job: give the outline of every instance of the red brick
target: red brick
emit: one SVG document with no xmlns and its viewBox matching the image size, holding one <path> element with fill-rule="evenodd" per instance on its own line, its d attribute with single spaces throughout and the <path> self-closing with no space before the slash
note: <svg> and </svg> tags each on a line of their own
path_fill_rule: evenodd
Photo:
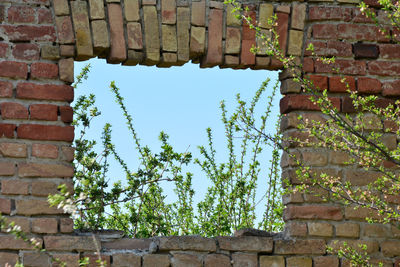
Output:
<svg viewBox="0 0 400 267">
<path fill-rule="evenodd" d="M 0 6 L 0 22 L 1 24 L 4 20 L 4 16 L 5 6 Z"/>
<path fill-rule="evenodd" d="M 340 24 L 337 26 L 338 36 L 340 38 L 361 41 L 388 41 L 388 40 L 385 36 L 385 34 L 382 34 L 379 30 L 381 29 L 377 26 L 372 26 L 352 24 Z"/>
<path fill-rule="evenodd" d="M 58 37 L 60 44 L 65 44 L 74 43 L 75 41 L 74 33 L 72 25 L 71 18 L 68 16 L 64 16 L 60 17 L 56 17 L 56 24 L 58 32 Z"/>
<path fill-rule="evenodd" d="M 276 21 L 277 25 L 276 30 L 279 37 L 278 39 L 280 48 L 285 56 L 286 54 L 286 48 L 288 32 L 289 22 L 289 14 L 278 12 L 276 13 L 277 19 Z"/>
<path fill-rule="evenodd" d="M 306 95 L 287 95 L 281 99 L 280 104 L 280 108 L 281 114 L 284 114 L 289 112 L 293 110 L 312 110 L 316 111 L 320 110 L 320 108 L 310 100 L 310 96 Z M 335 107 L 339 110 L 340 110 L 340 98 L 335 97 L 331 97 L 330 100 Z"/>
<path fill-rule="evenodd" d="M 73 109 L 69 106 L 61 106 L 59 107 L 61 120 L 66 123 L 69 123 L 73 121 Z"/>
<path fill-rule="evenodd" d="M 96 247 L 100 247 L 99 241 L 91 236 L 72 236 L 64 235 L 62 236 L 45 236 L 44 241 L 46 249 L 53 251 L 96 251 Z"/>
<path fill-rule="evenodd" d="M 303 71 L 306 72 L 314 72 L 314 60 L 311 58 L 305 57 L 303 60 Z"/>
<path fill-rule="evenodd" d="M 58 66 L 57 64 L 36 62 L 38 63 L 33 63 L 31 66 L 31 78 L 38 79 L 54 79 L 58 77 Z"/>
<path fill-rule="evenodd" d="M 59 164 L 51 164 L 29 163 L 19 163 L 18 166 L 18 173 L 20 177 L 55 177 L 68 178 L 73 176 L 74 172 L 73 167 L 71 166 L 67 166 Z"/>
<path fill-rule="evenodd" d="M 351 91 L 355 91 L 356 86 L 354 77 L 350 76 L 345 76 L 345 82 L 342 82 L 343 77 L 335 76 L 333 77 L 329 77 L 329 91 L 332 92 L 338 93 L 342 93 L 346 92 L 346 90 L 350 89 Z M 347 83 L 349 87 L 348 89 L 347 87 Z"/>
<path fill-rule="evenodd" d="M 53 22 L 52 14 L 51 13 L 50 9 L 46 8 L 40 8 L 38 12 L 38 23 L 41 24 L 52 24 Z"/>
<path fill-rule="evenodd" d="M 313 37 L 319 39 L 325 39 L 323 40 L 330 39 L 336 39 L 338 38 L 337 25 L 331 24 L 314 24 L 312 27 L 312 29 Z"/>
<path fill-rule="evenodd" d="M 321 56 L 333 56 L 348 57 L 352 57 L 353 55 L 352 49 L 352 45 L 345 41 L 330 40 L 326 41 L 311 41 L 307 42 L 306 47 L 308 47 L 309 43 L 312 43 L 314 47 L 314 51 L 316 55 Z M 305 55 L 311 56 L 313 52 L 305 50 Z"/>
<path fill-rule="evenodd" d="M 343 217 L 343 213 L 339 207 L 329 206 L 318 206 L 309 205 L 305 206 L 287 206 L 284 212 L 284 216 L 285 220 L 300 219 L 312 219 L 333 220 L 341 220 Z"/>
<path fill-rule="evenodd" d="M 58 120 L 58 107 L 57 105 L 45 104 L 34 104 L 29 107 L 30 115 L 30 119 L 33 120 L 43 120 L 54 121 Z"/>
<path fill-rule="evenodd" d="M 12 53 L 13 55 L 16 59 L 33 61 L 31 60 L 38 60 L 40 55 L 39 47 L 37 44 L 23 43 L 17 43 L 12 49 Z"/>
<path fill-rule="evenodd" d="M 26 79 L 27 77 L 28 71 L 28 67 L 26 63 L 9 61 L 4 61 L 0 62 L 0 76 L 3 77 L 13 78 L 17 79 L 21 78 L 22 79 Z"/>
<path fill-rule="evenodd" d="M 16 26 L 8 25 L 0 26 L 0 29 L 3 29 L 5 33 L 9 38 L 10 41 L 43 41 L 56 42 L 56 35 L 55 30 L 53 26 L 38 26 L 22 25 Z"/>
<path fill-rule="evenodd" d="M 381 82 L 379 80 L 371 78 L 365 77 L 359 77 L 357 80 L 357 89 L 359 93 L 376 94 L 381 92 L 382 90 Z"/>
<path fill-rule="evenodd" d="M 10 214 L 11 212 L 11 201 L 10 199 L 6 199 L 0 198 L 0 213 L 5 214 Z"/>
<path fill-rule="evenodd" d="M 32 147 L 32 156 L 42 158 L 50 158 L 54 159 L 58 157 L 58 148 L 56 145 L 46 144 L 33 144 Z"/>
<path fill-rule="evenodd" d="M 222 49 L 223 19 L 222 21 L 223 15 L 223 10 L 215 9 L 211 9 L 209 15 L 208 39 L 208 46 L 207 53 L 202 62 L 200 67 L 208 67 L 215 66 L 221 64 L 223 60 Z"/>
<path fill-rule="evenodd" d="M 56 218 L 38 218 L 32 220 L 32 232 L 37 233 L 57 233 L 58 231 L 58 223 Z"/>
<path fill-rule="evenodd" d="M 382 95 L 385 96 L 399 96 L 400 94 L 400 81 L 398 80 L 394 80 L 396 81 L 385 82 L 383 83 L 382 88 Z"/>
<path fill-rule="evenodd" d="M 46 85 L 30 83 L 18 83 L 16 90 L 16 98 L 27 99 L 48 100 L 63 101 L 72 102 L 74 95 L 73 87 L 68 85 L 56 85 L 50 84 Z"/>
<path fill-rule="evenodd" d="M 4 58 L 6 57 L 9 45 L 6 43 L 0 43 L 0 58 Z"/>
<path fill-rule="evenodd" d="M 400 74 L 400 63 L 398 62 L 377 61 L 376 61 L 372 61 L 368 63 L 368 67 L 369 73 L 373 75 L 390 76 L 399 76 Z"/>
<path fill-rule="evenodd" d="M 374 23 L 374 21 L 370 18 L 369 18 L 361 12 L 360 8 L 352 8 L 352 22 L 357 23 Z M 372 12 L 374 11 L 372 10 L 371 10 Z"/>
<path fill-rule="evenodd" d="M 10 162 L 0 162 L 0 176 L 10 176 L 14 175 L 15 171 L 15 164 Z"/>
<path fill-rule="evenodd" d="M 107 4 L 109 20 L 110 31 L 111 49 L 109 54 L 108 61 L 112 63 L 116 63 L 123 62 L 127 58 L 126 49 L 126 44 L 124 34 L 124 27 L 122 13 L 121 5 L 117 4 Z"/>
<path fill-rule="evenodd" d="M 320 73 L 335 73 L 337 72 L 332 69 L 335 68 L 339 68 L 339 72 L 342 74 L 357 75 L 365 75 L 366 73 L 366 62 L 364 61 L 346 60 L 338 59 L 332 64 L 326 64 L 322 62 L 319 60 L 315 62 L 315 72 Z"/>
<path fill-rule="evenodd" d="M 9 82 L 0 81 L 0 97 L 3 98 L 8 98 L 12 97 L 13 87 L 13 85 Z"/>
<path fill-rule="evenodd" d="M 13 124 L 0 123 L 0 137 L 14 138 L 14 133 L 16 126 L 17 125 Z"/>
<path fill-rule="evenodd" d="M 346 21 L 350 21 L 352 16 L 351 12 L 351 8 L 339 7 L 333 7 L 315 6 L 311 6 L 309 9 L 309 15 L 308 19 L 311 21 L 322 20 L 333 20 Z"/>
<path fill-rule="evenodd" d="M 384 59 L 399 59 L 400 57 L 400 45 L 398 44 L 379 44 L 379 47 L 380 57 Z"/>
<path fill-rule="evenodd" d="M 36 10 L 28 6 L 11 6 L 8 10 L 8 22 L 11 23 L 32 23 L 36 20 L 35 19 Z"/>
<path fill-rule="evenodd" d="M 316 89 L 323 90 L 328 89 L 328 78 L 327 76 L 317 75 L 310 75 L 306 76 L 306 78 L 313 82 L 313 83 L 316 88 Z"/>
<path fill-rule="evenodd" d="M 29 124 L 22 124 L 18 126 L 17 132 L 18 138 L 25 139 L 38 140 L 59 141 L 63 141 L 72 142 L 74 138 L 74 126 L 64 126 L 66 127 L 60 126 L 47 125 Z"/>
<path fill-rule="evenodd" d="M 21 104 L 18 103 L 4 102 L 0 104 L 1 115 L 2 119 L 28 119 L 28 111 L 26 107 Z"/>
<path fill-rule="evenodd" d="M 14 143 L 8 143 L 2 142 L 4 143 L 0 143 L 0 154 L 1 154 L 5 157 L 25 158 L 26 156 L 27 158 L 27 146 L 26 144 Z"/>
<path fill-rule="evenodd" d="M 1 183 L 1 193 L 7 195 L 28 195 L 29 193 L 29 182 L 14 180 L 2 180 Z"/>
<path fill-rule="evenodd" d="M 28 243 L 21 239 L 16 239 L 14 236 L 10 235 L 2 235 L 4 236 L 0 236 L 0 249 L 5 250 L 3 249 L 12 250 L 33 249 L 35 248 Z M 41 238 L 35 237 L 36 240 L 40 243 L 40 247 L 42 247 L 43 241 Z"/>
</svg>

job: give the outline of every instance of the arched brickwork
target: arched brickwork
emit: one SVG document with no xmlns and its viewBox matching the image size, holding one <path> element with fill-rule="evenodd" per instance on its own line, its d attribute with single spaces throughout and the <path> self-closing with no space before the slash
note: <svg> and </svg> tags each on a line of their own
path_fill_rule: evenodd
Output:
<svg viewBox="0 0 400 267">
<path fill-rule="evenodd" d="M 73 151 L 71 144 L 74 134 L 70 104 L 73 99 L 73 65 L 75 60 L 84 60 L 98 56 L 113 64 L 133 65 L 140 64 L 164 67 L 183 64 L 191 60 L 202 67 L 280 69 L 282 65 L 261 51 L 255 56 L 248 50 L 257 43 L 254 32 L 237 20 L 223 3 L 218 1 L 154 0 L 1 0 L 0 5 L 0 160 L 0 211 L 41 242 L 49 252 L 68 262 L 68 266 L 76 266 L 76 260 L 83 256 L 94 256 L 97 242 L 110 266 L 280 266 L 334 266 L 350 266 L 325 252 L 325 246 L 334 244 L 335 240 L 367 244 L 370 256 L 384 262 L 385 266 L 394 266 L 400 256 L 399 230 L 387 225 L 370 225 L 364 222 L 365 211 L 323 203 L 320 198 L 310 195 L 291 195 L 284 199 L 286 205 L 285 218 L 287 222 L 285 232 L 271 237 L 252 236 L 224 237 L 213 239 L 194 237 L 171 237 L 147 239 L 120 239 L 117 233 L 97 235 L 96 240 L 84 233 L 73 233 L 72 221 L 59 210 L 48 207 L 46 198 L 49 193 L 54 193 L 61 182 L 71 186 Z M 260 27 L 267 30 L 267 18 L 275 13 L 278 19 L 278 30 L 281 45 L 287 54 L 295 56 L 303 65 L 303 72 L 309 75 L 320 88 L 328 88 L 335 105 L 343 112 L 354 112 L 353 108 L 339 77 L 331 71 L 331 67 L 314 60 L 310 53 L 304 49 L 309 42 L 313 43 L 319 55 L 337 57 L 336 64 L 347 77 L 351 88 L 367 94 L 377 94 L 382 105 L 400 96 L 400 46 L 394 42 L 393 31 L 390 38 L 383 36 L 372 22 L 361 15 L 356 6 L 358 0 L 261 1 L 253 0 L 244 3 L 249 9 L 249 15 L 258 22 Z M 315 118 L 322 116 L 284 70 L 280 75 L 282 95 L 281 112 L 285 114 L 282 125 L 287 135 L 296 135 L 295 127 L 297 114 Z M 300 155 L 314 168 L 340 175 L 348 180 L 363 183 L 363 178 L 374 174 L 362 172 L 355 166 L 343 167 L 343 155 L 332 152 L 303 150 Z M 21 261 L 27 266 L 50 266 L 49 257 L 34 252 L 25 243 L 15 240 L 3 231 L 0 235 L 0 265 Z M 283 175 L 296 183 L 292 163 L 284 156 L 282 160 Z M 387 146 L 397 146 L 396 134 L 389 133 L 384 136 Z"/>
</svg>

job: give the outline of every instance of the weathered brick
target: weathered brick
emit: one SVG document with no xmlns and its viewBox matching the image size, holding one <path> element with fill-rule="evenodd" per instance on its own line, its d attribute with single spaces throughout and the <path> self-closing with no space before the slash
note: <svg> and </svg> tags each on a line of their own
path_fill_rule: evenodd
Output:
<svg viewBox="0 0 400 267">
<path fill-rule="evenodd" d="M 300 93 L 301 89 L 301 84 L 297 82 L 292 79 L 286 79 L 282 81 L 281 80 L 281 85 L 280 90 L 281 94 L 296 93 Z"/>
<path fill-rule="evenodd" d="M 260 237 L 245 236 L 241 237 L 217 237 L 220 249 L 224 250 L 237 251 L 248 251 L 252 252 L 253 251 L 272 252 L 273 247 L 273 243 L 272 238 L 264 237 Z"/>
<path fill-rule="evenodd" d="M 12 97 L 13 87 L 12 83 L 3 81 L 0 81 L 0 97 L 3 98 L 8 98 Z"/>
<path fill-rule="evenodd" d="M 51 255 L 55 258 L 53 259 L 57 259 L 62 262 L 63 262 L 69 267 L 80 267 L 79 265 L 79 261 L 80 257 L 79 254 L 64 254 L 66 253 L 60 254 L 54 253 Z M 53 263 L 52 267 L 61 267 L 59 264 L 55 263 Z"/>
<path fill-rule="evenodd" d="M 364 236 L 372 238 L 387 238 L 392 237 L 389 225 L 369 224 L 365 224 L 363 227 L 363 232 L 362 236 Z"/>
<path fill-rule="evenodd" d="M 223 11 L 218 9 L 211 9 L 209 15 L 208 39 L 207 51 L 206 55 L 201 63 L 200 67 L 208 67 L 215 66 L 221 64 L 223 59 L 222 50 L 222 19 Z"/>
<path fill-rule="evenodd" d="M 9 44 L 5 43 L 0 43 L 0 58 L 6 58 L 7 53 L 8 53 L 9 48 Z"/>
<path fill-rule="evenodd" d="M 171 259 L 171 265 L 174 267 L 184 267 L 188 266 L 195 267 L 202 267 L 202 260 L 200 256 L 195 254 L 191 254 L 181 253 L 177 252 L 179 253 L 174 253 L 172 258 Z"/>
<path fill-rule="evenodd" d="M 18 173 L 20 177 L 72 177 L 74 173 L 73 169 L 71 166 L 67 166 L 58 164 L 52 164 L 30 163 L 20 163 L 18 164 L 19 170 L 18 168 Z"/>
<path fill-rule="evenodd" d="M 242 22 L 240 19 L 237 19 L 236 15 L 240 15 L 239 11 L 237 11 L 233 12 L 234 8 L 232 5 L 227 5 L 226 18 L 226 22 L 227 26 L 241 26 Z M 238 4 L 240 5 L 239 2 Z"/>
<path fill-rule="evenodd" d="M 205 26 L 205 23 L 206 5 L 204 0 L 197 2 L 192 2 L 192 11 L 195 10 L 197 11 L 195 12 L 191 12 L 191 24 L 197 26 Z"/>
<path fill-rule="evenodd" d="M 177 52 L 177 40 L 176 29 L 175 25 L 162 25 L 162 29 L 161 27 L 162 33 L 162 47 L 163 51 Z"/>
<path fill-rule="evenodd" d="M 53 4 L 55 15 L 58 16 L 69 15 L 69 11 L 68 0 L 53 0 Z"/>
<path fill-rule="evenodd" d="M 396 59 L 400 58 L 400 48 L 399 44 L 379 44 L 379 54 L 381 58 L 386 59 Z"/>
<path fill-rule="evenodd" d="M 0 162 L 0 176 L 10 176 L 14 175 L 15 171 L 15 164 L 10 162 Z M 0 128 L 0 135 L 1 133 L 1 126 Z"/>
<path fill-rule="evenodd" d="M 400 72 L 400 63 L 398 62 L 378 61 L 370 61 L 369 63 L 368 61 L 368 66 L 369 74 L 375 75 L 388 76 L 398 76 Z"/>
<path fill-rule="evenodd" d="M 113 254 L 112 257 L 113 258 L 113 262 L 112 266 L 119 267 L 141 267 L 141 257 L 137 255 L 131 254 L 125 254 L 120 253 L 116 254 Z"/>
<path fill-rule="evenodd" d="M 176 22 L 176 1 L 174 0 L 162 0 L 161 3 L 161 20 L 163 24 L 175 24 Z"/>
<path fill-rule="evenodd" d="M 27 99 L 48 100 L 63 101 L 72 102 L 74 95 L 73 87 L 66 85 L 58 85 L 48 84 L 46 85 L 30 83 L 18 83 L 16 90 L 16 98 Z"/>
<path fill-rule="evenodd" d="M 75 149 L 73 147 L 63 146 L 61 152 L 62 150 L 62 156 L 63 160 L 65 160 L 69 162 L 72 162 L 74 158 L 74 153 Z"/>
<path fill-rule="evenodd" d="M 225 53 L 228 54 L 239 54 L 241 45 L 241 33 L 239 28 L 229 27 L 227 27 L 226 30 L 225 50 Z"/>
<path fill-rule="evenodd" d="M 313 21 L 318 20 L 331 20 L 350 21 L 352 17 L 352 10 L 351 8 L 347 8 L 340 6 L 331 7 L 323 6 L 310 6 L 309 10 L 308 19 L 309 20 Z"/>
<path fill-rule="evenodd" d="M 160 243 L 159 244 L 159 248 L 161 251 L 170 250 L 183 250 L 206 251 L 216 251 L 216 245 L 214 240 L 212 239 L 200 237 L 192 236 L 173 236 L 169 237 L 162 237 L 159 239 Z"/>
<path fill-rule="evenodd" d="M 328 267 L 326 266 L 333 267 L 338 267 L 339 265 L 339 261 L 337 257 L 333 256 L 318 256 L 320 257 L 316 257 L 313 259 L 314 263 L 314 267 Z"/>
<path fill-rule="evenodd" d="M 312 222 L 308 223 L 308 229 L 309 235 L 314 236 L 327 237 L 331 237 L 333 234 L 333 227 L 332 225 L 328 223 L 316 222 Z"/>
<path fill-rule="evenodd" d="M 289 206 L 285 208 L 284 216 L 286 220 L 297 219 L 313 219 L 334 220 L 341 220 L 343 217 L 342 211 L 339 207 L 331 206 L 324 206 L 309 205 L 305 206 Z"/>
<path fill-rule="evenodd" d="M 160 44 L 158 24 L 158 20 L 157 11 L 154 6 L 143 6 L 144 22 L 144 32 L 146 47 L 146 57 L 145 64 L 152 65 L 158 63 L 160 59 Z"/>
<path fill-rule="evenodd" d="M 1 193 L 5 195 L 28 195 L 29 193 L 29 182 L 14 180 L 2 180 L 1 183 Z"/>
<path fill-rule="evenodd" d="M 383 82 L 382 89 L 382 95 L 385 96 L 399 96 L 400 94 L 400 81 L 398 80 L 394 80 L 396 81 Z M 0 90 L 1 92 L 1 88 Z"/>
<path fill-rule="evenodd" d="M 103 0 L 89 0 L 90 19 L 93 20 L 98 20 L 105 19 L 105 15 L 104 4 Z"/>
<path fill-rule="evenodd" d="M 299 56 L 301 56 L 303 47 L 303 31 L 291 30 L 289 32 L 289 41 L 287 53 L 290 55 Z"/>
<path fill-rule="evenodd" d="M 42 26 L 20 25 L 16 26 L 12 25 L 4 25 L 0 27 L 0 29 L 3 29 L 5 33 L 8 37 L 10 41 L 41 41 L 56 42 L 56 34 L 54 26 Z"/>
<path fill-rule="evenodd" d="M 32 220 L 32 232 L 37 233 L 57 233 L 58 231 L 58 223 L 56 218 L 36 218 Z"/>
<path fill-rule="evenodd" d="M 205 48 L 205 40 L 206 32 L 204 27 L 199 27 L 193 26 L 191 27 L 190 52 L 190 58 L 194 58 L 200 55 L 204 54 Z"/>
<path fill-rule="evenodd" d="M 341 24 L 337 25 L 337 37 L 341 39 L 355 40 L 360 41 L 388 41 L 388 40 L 382 32 L 380 32 L 380 28 L 377 26 L 372 26 L 353 24 Z"/>
<path fill-rule="evenodd" d="M 5 252 L 0 252 L 0 266 L 7 266 L 8 263 L 11 266 L 17 265 L 16 264 L 19 259 L 19 257 L 17 253 Z"/>
<path fill-rule="evenodd" d="M 96 251 L 96 247 L 100 247 L 99 241 L 96 237 L 88 236 L 70 236 L 65 235 L 61 236 L 44 236 L 44 243 L 47 250 L 54 251 L 60 251 L 58 250 L 65 251 Z"/>
<path fill-rule="evenodd" d="M 124 34 L 122 11 L 121 5 L 112 3 L 107 5 L 110 30 L 110 41 L 111 45 L 110 52 L 108 56 L 107 62 L 112 63 L 119 63 L 125 61 L 127 57 L 126 48 L 126 44 Z"/>
<path fill-rule="evenodd" d="M 344 248 L 344 243 L 347 243 L 348 246 L 356 250 L 356 251 L 364 253 L 365 252 L 368 254 L 372 254 L 379 251 L 379 246 L 378 242 L 374 241 L 360 240 L 350 240 L 342 241 L 332 240 L 328 242 L 328 246 L 332 248 L 334 253 L 336 253 L 340 248 Z M 366 249 L 365 251 L 359 246 L 362 245 L 366 245 Z"/>
<path fill-rule="evenodd" d="M 305 19 L 306 15 L 306 4 L 301 4 L 293 3 L 292 7 L 291 26 L 292 29 L 303 30 L 304 28 Z"/>
<path fill-rule="evenodd" d="M 60 80 L 71 83 L 74 82 L 74 62 L 73 58 L 69 58 L 65 59 L 61 59 L 58 63 Z"/>
<path fill-rule="evenodd" d="M 168 255 L 156 254 L 147 254 L 143 256 L 143 267 L 169 267 L 170 265 L 170 260 Z"/>
<path fill-rule="evenodd" d="M 74 223 L 72 219 L 70 218 L 60 218 L 60 232 L 63 233 L 72 233 L 74 230 Z"/>
<path fill-rule="evenodd" d="M 5 214 L 10 214 L 11 212 L 11 200 L 9 199 L 0 198 L 0 213 Z M 1 248 L 1 244 L 0 246 Z"/>
<path fill-rule="evenodd" d="M 99 55 L 110 48 L 110 40 L 109 33 L 106 21 L 104 20 L 96 20 L 91 22 L 92 30 L 93 44 L 94 54 Z"/>
<path fill-rule="evenodd" d="M 308 257 L 304 257 L 298 256 L 300 257 L 290 257 L 286 258 L 286 267 L 299 267 L 297 266 L 306 267 L 312 267 L 312 259 Z"/>
<path fill-rule="evenodd" d="M 4 119 L 28 119 L 28 110 L 24 105 L 17 103 L 8 102 L 4 102 L 0 104 L 1 116 Z"/>
<path fill-rule="evenodd" d="M 32 156 L 42 158 L 50 158 L 54 159 L 58 157 L 58 148 L 56 145 L 46 144 L 33 144 L 32 147 Z"/>
<path fill-rule="evenodd" d="M 131 22 L 127 24 L 127 28 L 128 48 L 131 49 L 135 49 L 139 50 L 143 48 L 143 41 L 141 25 L 140 23 L 132 22 Z"/>
<path fill-rule="evenodd" d="M 226 267 L 231 266 L 231 262 L 230 258 L 226 255 L 222 254 L 209 254 L 205 257 L 204 262 L 204 267 Z M 187 265 L 181 265 L 184 266 L 189 266 Z"/>
<path fill-rule="evenodd" d="M 30 221 L 31 220 L 27 217 L 18 217 L 13 215 L 8 217 L 4 216 L 5 221 L 5 226 L 2 230 L 2 232 L 7 232 L 8 226 L 11 224 L 20 226 L 22 231 L 28 234 L 29 233 L 31 232 Z"/>
<path fill-rule="evenodd" d="M 31 194 L 35 196 L 47 196 L 50 194 L 54 194 L 58 193 L 58 184 L 50 181 L 33 181 L 32 183 L 31 190 Z"/>
<path fill-rule="evenodd" d="M 35 15 L 37 11 L 31 7 L 27 6 L 12 6 L 8 8 L 8 22 L 11 23 L 34 23 L 35 21 Z"/>
<path fill-rule="evenodd" d="M 27 157 L 27 148 L 26 144 L 14 143 L 0 143 L 0 152 L 4 157 L 8 157 L 23 158 Z"/>
<path fill-rule="evenodd" d="M 53 24 L 53 19 L 52 14 L 50 9 L 46 8 L 40 8 L 38 11 L 38 23 L 41 24 Z"/>
<path fill-rule="evenodd" d="M 272 267 L 270 266 L 277 267 L 285 267 L 285 258 L 282 256 L 260 256 L 260 267 Z"/>
<path fill-rule="evenodd" d="M 245 253 L 236 253 L 232 254 L 233 267 L 257 267 L 258 265 L 258 259 L 257 254 Z M 227 266 L 230 266 L 230 262 L 228 262 Z M 215 265 L 218 266 L 220 265 Z"/>
<path fill-rule="evenodd" d="M 362 207 L 356 208 L 351 206 L 347 206 L 346 208 L 345 206 L 345 217 L 346 219 L 355 220 L 365 221 L 367 219 L 365 218 L 380 219 L 380 217 L 378 213 L 374 210 Z"/>
<path fill-rule="evenodd" d="M 60 17 L 56 17 L 56 24 L 58 32 L 58 39 L 60 44 L 68 44 L 73 43 L 75 42 L 75 38 L 72 25 L 71 18 L 68 16 L 58 16 Z"/>
<path fill-rule="evenodd" d="M 88 12 L 87 1 L 73 1 L 70 2 L 74 26 L 76 46 L 77 56 L 78 59 L 83 60 L 93 57 L 93 47 L 90 29 Z M 110 28 L 112 27 L 112 22 L 113 18 L 111 14 L 109 14 Z"/>
<path fill-rule="evenodd" d="M 320 255 L 325 254 L 326 250 L 326 244 L 324 240 L 312 239 L 308 240 L 276 240 L 275 243 L 274 253 L 283 255 L 292 254 L 309 254 Z"/>
<path fill-rule="evenodd" d="M 255 30 L 250 28 L 250 27 L 246 22 L 243 26 L 242 31 L 242 39 L 241 50 L 240 61 L 242 65 L 246 66 L 255 64 L 255 59 L 256 55 L 251 52 L 252 47 L 256 47 L 256 37 Z M 246 15 L 250 17 L 254 22 L 256 17 L 256 12 L 252 11 L 248 11 Z"/>
<path fill-rule="evenodd" d="M 261 3 L 259 9 L 259 27 L 264 28 L 270 28 L 271 26 L 270 24 L 269 26 L 268 20 L 272 19 L 273 13 L 273 5 L 268 3 Z"/>
<path fill-rule="evenodd" d="M 181 63 L 189 61 L 189 43 L 190 35 L 189 37 L 190 25 L 190 9 L 186 7 L 178 7 L 177 10 L 177 41 L 178 53 L 177 51 L 178 62 L 182 62 Z"/>
<path fill-rule="evenodd" d="M 4 236 L 0 236 L 0 249 L 5 250 L 3 249 L 14 250 L 30 250 L 35 249 L 31 245 L 21 239 L 16 239 L 14 236 L 10 235 L 6 235 Z M 41 248 L 43 241 L 41 238 L 35 237 L 35 239 L 38 243 L 39 242 Z"/>
<path fill-rule="evenodd" d="M 118 239 L 107 242 L 102 243 L 102 247 L 106 249 L 113 250 L 129 249 L 144 250 L 148 250 L 152 242 L 150 239 L 142 239 L 134 238 L 136 239 L 128 238 L 120 238 L 122 239 Z"/>
<path fill-rule="evenodd" d="M 0 76 L 3 77 L 18 79 L 26 79 L 27 77 L 28 71 L 28 67 L 26 63 L 9 61 L 3 61 L 1 62 L 0 63 Z"/>
<path fill-rule="evenodd" d="M 323 40 L 330 39 L 337 39 L 338 37 L 337 29 L 337 25 L 333 24 L 314 24 L 312 27 L 312 33 L 314 38 L 319 39 L 325 39 Z"/>
<path fill-rule="evenodd" d="M 30 71 L 31 75 L 31 78 L 36 79 L 54 79 L 58 77 L 58 68 L 57 64 L 36 62 L 31 65 Z"/>
<path fill-rule="evenodd" d="M 41 47 L 41 58 L 44 59 L 52 60 L 56 60 L 60 58 L 60 47 L 58 46 L 49 45 L 45 45 Z"/>
<path fill-rule="evenodd" d="M 39 58 L 39 47 L 37 44 L 23 43 L 17 43 L 12 49 L 12 53 L 15 59 L 26 60 L 30 61 L 33 60 L 38 60 Z"/>
<path fill-rule="evenodd" d="M 138 21 L 140 20 L 139 9 L 139 1 L 137 0 L 124 0 L 124 7 L 125 5 L 124 11 L 125 19 L 128 21 Z"/>
<path fill-rule="evenodd" d="M 316 61 L 315 64 L 315 72 L 322 73 L 332 73 L 337 72 L 332 69 L 334 68 L 338 68 L 340 73 L 342 74 L 359 75 L 365 75 L 366 73 L 366 63 L 365 61 L 355 60 L 350 60 L 338 59 L 332 64 L 326 64 L 320 61 Z"/>
</svg>

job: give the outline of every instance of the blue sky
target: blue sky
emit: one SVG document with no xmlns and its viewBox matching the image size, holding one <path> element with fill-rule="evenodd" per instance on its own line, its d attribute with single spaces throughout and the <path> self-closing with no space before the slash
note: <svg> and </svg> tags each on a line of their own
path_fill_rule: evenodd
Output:
<svg viewBox="0 0 400 267">
<path fill-rule="evenodd" d="M 142 66 L 124 66 L 107 64 L 105 60 L 93 59 L 89 61 L 75 63 L 75 74 L 79 73 L 82 67 L 88 63 L 92 66 L 89 79 L 75 91 L 76 97 L 81 94 L 95 93 L 97 101 L 97 105 L 102 113 L 101 117 L 95 121 L 89 132 L 92 137 L 99 141 L 104 124 L 108 122 L 112 124 L 113 134 L 113 140 L 119 153 L 132 169 L 136 169 L 137 163 L 137 155 L 121 112 L 109 88 L 110 81 L 115 81 L 133 118 L 136 130 L 143 145 L 148 145 L 154 153 L 159 150 L 158 136 L 161 130 L 170 135 L 170 142 L 177 152 L 191 151 L 194 157 L 199 157 L 197 146 L 207 144 L 206 127 L 212 127 L 218 160 L 223 160 L 226 155 L 224 129 L 221 120 L 220 101 L 225 99 L 228 112 L 234 110 L 236 106 L 236 94 L 240 93 L 243 99 L 250 101 L 255 92 L 266 78 L 271 78 L 270 89 L 277 79 L 277 72 L 258 70 L 237 70 L 213 68 L 200 70 L 199 65 L 190 63 L 180 67 L 162 68 Z M 208 184 L 198 166 L 191 166 L 190 171 L 194 174 L 193 185 L 197 193 L 195 201 L 200 199 L 206 190 Z M 115 161 L 111 161 L 110 175 L 119 179 L 125 178 L 119 166 Z M 276 118 L 279 112 L 279 96 L 276 96 L 273 116 L 274 120 L 269 122 L 270 130 L 274 129 Z M 270 159 L 270 151 L 266 151 L 262 158 L 262 164 L 267 166 Z M 265 189 L 266 183 L 261 179 L 259 198 Z M 171 197 L 171 191 L 167 186 L 166 193 Z"/>
</svg>

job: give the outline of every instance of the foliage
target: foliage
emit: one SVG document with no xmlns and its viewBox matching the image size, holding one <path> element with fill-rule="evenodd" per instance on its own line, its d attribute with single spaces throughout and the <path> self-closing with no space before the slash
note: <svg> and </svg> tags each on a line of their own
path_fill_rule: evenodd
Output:
<svg viewBox="0 0 400 267">
<path fill-rule="evenodd" d="M 271 231 L 280 231 L 283 225 L 282 218 L 281 188 L 279 184 L 279 152 L 276 145 L 264 142 L 261 137 L 242 135 L 239 153 L 234 133 L 238 131 L 233 122 L 240 116 L 246 116 L 248 120 L 254 120 L 254 108 L 268 84 L 267 80 L 258 91 L 248 112 L 245 103 L 238 94 L 237 99 L 239 107 L 229 118 L 224 103 L 221 104 L 222 116 L 227 143 L 228 159 L 223 163 L 218 163 L 215 156 L 216 152 L 214 148 L 211 129 L 207 129 L 209 143 L 207 147 L 199 147 L 202 158 L 193 160 L 190 152 L 177 153 L 168 142 L 168 135 L 162 132 L 159 137 L 162 149 L 157 153 L 152 152 L 149 147 L 142 145 L 133 124 L 133 119 L 127 109 L 119 89 L 113 81 L 109 86 L 121 110 L 139 157 L 140 164 L 135 170 L 121 157 L 112 141 L 112 126 L 108 123 L 104 126 L 101 143 L 102 152 L 96 152 L 97 141 L 88 139 L 86 134 L 92 120 L 101 115 L 95 104 L 95 95 L 80 96 L 74 107 L 75 116 L 74 125 L 80 129 L 80 135 L 75 140 L 75 163 L 74 196 L 70 195 L 66 187 L 60 187 L 60 193 L 49 197 L 50 202 L 61 207 L 75 217 L 75 226 L 80 229 L 115 229 L 122 230 L 130 237 L 147 237 L 159 235 L 180 235 L 197 234 L 205 236 L 230 235 L 237 229 L 255 227 L 256 218 L 255 207 L 262 202 L 266 202 L 266 211 L 259 227 Z M 275 146 L 271 163 L 268 192 L 260 200 L 256 201 L 257 182 L 260 175 L 260 167 L 259 156 L 266 144 Z M 203 200 L 195 207 L 193 200 L 195 190 L 192 186 L 192 174 L 183 172 L 183 167 L 198 164 L 211 183 Z M 112 179 L 108 173 L 110 155 L 114 157 L 124 171 L 127 179 L 109 184 Z M 166 183 L 173 183 L 176 200 L 167 204 L 163 187 Z M 276 84 L 268 102 L 267 111 L 260 122 L 263 130 L 271 112 L 272 101 L 277 89 Z M 86 66 L 77 78 L 76 87 L 88 77 L 90 66 Z"/>
</svg>

